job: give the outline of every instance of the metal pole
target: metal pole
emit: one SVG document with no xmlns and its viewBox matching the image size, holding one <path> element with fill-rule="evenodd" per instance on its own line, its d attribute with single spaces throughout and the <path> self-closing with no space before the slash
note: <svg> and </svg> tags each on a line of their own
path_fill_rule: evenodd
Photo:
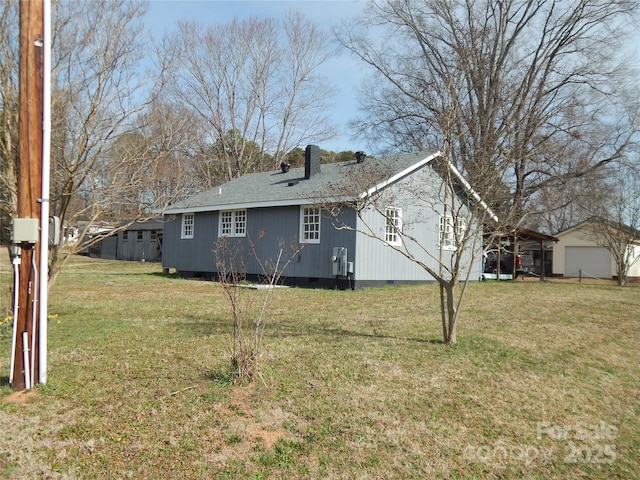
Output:
<svg viewBox="0 0 640 480">
<path fill-rule="evenodd" d="M 50 204 L 49 200 L 50 180 L 50 154 L 51 132 L 51 0 L 43 0 L 43 90 L 42 167 L 41 212 L 40 253 L 40 279 L 39 328 L 39 382 L 45 384 L 47 380 L 48 306 L 48 260 L 49 214 Z"/>
</svg>

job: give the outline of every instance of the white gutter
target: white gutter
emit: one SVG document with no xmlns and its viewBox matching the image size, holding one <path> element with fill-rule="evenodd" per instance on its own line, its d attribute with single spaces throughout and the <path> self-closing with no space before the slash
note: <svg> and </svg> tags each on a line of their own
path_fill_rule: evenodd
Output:
<svg viewBox="0 0 640 480">
<path fill-rule="evenodd" d="M 49 226 L 50 162 L 51 120 L 51 0 L 43 0 L 43 135 L 42 158 L 42 176 L 40 236 L 40 277 L 39 326 L 39 383 L 46 384 L 47 379 L 48 306 L 48 276 L 49 269 L 48 260 Z"/>
</svg>

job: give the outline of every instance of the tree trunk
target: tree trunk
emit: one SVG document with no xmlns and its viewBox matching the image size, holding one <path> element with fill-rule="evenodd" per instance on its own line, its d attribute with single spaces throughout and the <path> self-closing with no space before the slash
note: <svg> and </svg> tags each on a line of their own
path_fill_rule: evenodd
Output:
<svg viewBox="0 0 640 480">
<path fill-rule="evenodd" d="M 619 286 L 624 286 L 626 285 L 626 281 L 627 271 L 626 266 L 624 262 L 620 262 L 617 267 L 618 273 L 617 278 L 617 282 Z"/>
<path fill-rule="evenodd" d="M 445 289 L 444 285 L 440 282 L 440 304 L 441 320 L 443 337 L 443 341 L 447 344 L 448 332 L 448 325 L 446 312 L 445 307 L 445 297 L 446 297 L 445 293 Z"/>
<path fill-rule="evenodd" d="M 447 283 L 445 286 L 447 305 L 447 316 L 448 324 L 447 335 L 444 339 L 445 343 L 452 344 L 456 344 L 456 333 L 457 311 L 455 305 L 455 300 L 454 296 L 455 292 L 455 283 Z"/>
</svg>

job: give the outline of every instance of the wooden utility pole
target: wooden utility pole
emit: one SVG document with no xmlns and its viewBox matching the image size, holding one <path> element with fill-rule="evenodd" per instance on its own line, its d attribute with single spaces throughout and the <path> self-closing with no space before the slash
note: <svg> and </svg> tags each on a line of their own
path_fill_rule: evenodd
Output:
<svg viewBox="0 0 640 480">
<path fill-rule="evenodd" d="M 19 36 L 20 40 L 19 91 L 19 146 L 17 214 L 19 218 L 40 219 L 40 199 L 42 184 L 43 103 L 43 0 L 20 0 Z M 42 248 L 46 252 L 47 246 L 37 242 L 33 244 L 23 243 L 19 244 L 20 262 L 18 268 L 18 306 L 14 326 L 17 334 L 13 362 L 14 367 L 12 385 L 13 390 L 22 390 L 36 383 L 39 376 L 38 366 L 39 362 L 37 334 L 38 322 L 38 275 L 47 275 L 49 272 L 38 272 Z M 30 368 L 26 370 L 25 357 Z"/>
</svg>

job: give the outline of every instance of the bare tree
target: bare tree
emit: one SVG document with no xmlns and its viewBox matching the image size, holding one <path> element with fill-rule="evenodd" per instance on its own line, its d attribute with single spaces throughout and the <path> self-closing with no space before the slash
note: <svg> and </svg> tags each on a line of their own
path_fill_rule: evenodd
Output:
<svg viewBox="0 0 640 480">
<path fill-rule="evenodd" d="M 106 2 L 93 2 L 73 1 L 55 4 L 53 12 L 52 109 L 54 116 L 52 123 L 52 213 L 60 217 L 62 224 L 74 225 L 84 220 L 88 231 L 91 225 L 102 220 L 105 213 L 122 200 L 122 191 L 138 188 L 143 172 L 140 157 L 129 152 L 116 158 L 115 140 L 135 129 L 133 122 L 148 103 L 140 66 L 144 50 L 141 34 L 141 18 L 145 11 L 143 3 L 120 0 Z M 99 239 L 83 235 L 79 244 L 67 246 L 64 250 L 53 249 L 50 271 L 52 282 L 69 256 Z M 130 211 L 138 217 L 142 214 L 143 206 L 131 206 Z M 71 208 L 75 201 L 77 210 Z"/>
<path fill-rule="evenodd" d="M 329 201 L 317 200 L 323 209 L 329 212 L 336 228 L 355 231 L 375 242 L 380 242 L 413 265 L 424 271 L 425 280 L 435 280 L 440 288 L 442 333 L 444 343 L 455 343 L 457 338 L 457 324 L 462 303 L 473 265 L 479 265 L 483 249 L 483 229 L 486 223 L 496 224 L 498 218 L 444 155 L 438 152 L 422 170 L 401 181 L 388 182 L 390 175 L 389 165 L 379 160 L 367 161 L 367 165 L 345 174 L 345 178 L 337 184 L 330 187 L 330 192 L 318 193 L 320 199 L 329 197 Z M 355 223 L 350 220 L 349 211 L 354 211 L 358 219 Z M 437 228 L 437 242 L 434 246 L 432 228 Z"/>
<path fill-rule="evenodd" d="M 231 372 L 234 382 L 250 382 L 261 377 L 261 366 L 262 340 L 275 295 L 282 274 L 303 248 L 303 244 L 292 242 L 288 247 L 283 240 L 278 241 L 279 252 L 274 260 L 264 260 L 258 257 L 256 245 L 251 239 L 245 246 L 231 238 L 224 236 L 217 239 L 213 253 L 216 259 L 217 278 L 228 302 L 233 324 L 231 351 Z M 258 298 L 248 288 L 247 265 L 252 263 L 259 265 L 263 273 L 252 288 L 263 290 L 265 294 Z"/>
<path fill-rule="evenodd" d="M 201 172 L 202 162 L 201 155 L 197 148 L 198 141 L 202 134 L 198 123 L 189 110 L 180 104 L 171 104 L 155 99 L 144 114 L 139 117 L 137 124 L 139 128 L 137 132 L 142 142 L 140 156 L 146 166 L 143 189 L 140 193 L 141 203 L 152 204 L 154 211 L 161 211 L 171 203 L 212 187 L 204 180 Z"/>
<path fill-rule="evenodd" d="M 484 197 L 489 197 L 500 216 L 515 226 L 526 223 L 531 201 L 539 190 L 550 185 L 567 184 L 617 159 L 631 143 L 632 132 L 612 131 L 609 124 L 621 102 L 615 91 L 626 74 L 615 53 L 624 34 L 624 26 L 637 10 L 637 2 L 632 0 L 599 1 L 585 0 L 467 1 L 445 0 L 389 0 L 372 2 L 367 15 L 338 32 L 339 42 L 372 68 L 374 74 L 369 82 L 363 82 L 365 119 L 354 123 L 358 131 L 397 149 L 438 149 L 448 144 L 452 160 Z M 496 179 L 502 183 L 503 193 L 489 190 L 497 186 Z"/>
<path fill-rule="evenodd" d="M 8 227 L 8 219 L 16 214 L 17 192 L 17 166 L 18 94 L 18 4 L 14 1 L 0 2 L 0 239 L 5 238 L 4 229 Z"/>
<path fill-rule="evenodd" d="M 318 75 L 317 68 L 331 57 L 324 32 L 316 25 L 297 13 L 291 13 L 280 22 L 270 19 L 251 18 L 205 28 L 194 22 L 179 22 L 177 30 L 166 38 L 164 44 L 168 91 L 172 97 L 189 108 L 208 134 L 203 137 L 201 149 L 216 161 L 209 169 L 216 177 L 212 183 L 220 183 L 249 172 L 277 168 L 287 152 L 303 143 L 323 141 L 336 135 L 327 114 L 327 101 L 333 93 L 327 82 Z"/>
<path fill-rule="evenodd" d="M 612 256 L 615 264 L 618 285 L 622 286 L 626 284 L 628 275 L 631 267 L 640 261 L 640 167 L 636 153 L 632 162 L 626 163 L 619 168 L 616 176 L 611 177 L 611 183 L 599 198 L 595 198 L 585 206 L 585 210 L 592 215 L 585 223 L 586 238 L 607 249 Z"/>
</svg>

